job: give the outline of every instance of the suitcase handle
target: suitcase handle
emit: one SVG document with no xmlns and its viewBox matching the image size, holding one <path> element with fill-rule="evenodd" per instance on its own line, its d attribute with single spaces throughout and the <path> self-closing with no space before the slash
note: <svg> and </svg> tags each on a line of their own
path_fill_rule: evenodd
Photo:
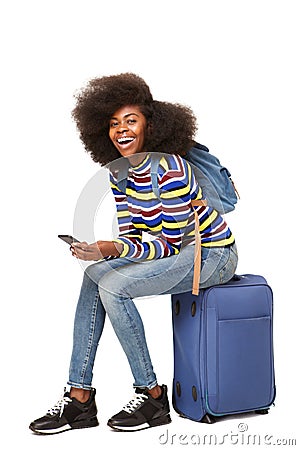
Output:
<svg viewBox="0 0 300 450">
<path fill-rule="evenodd" d="M 240 281 L 242 278 L 240 275 L 234 274 L 231 280 L 229 281 Z"/>
</svg>

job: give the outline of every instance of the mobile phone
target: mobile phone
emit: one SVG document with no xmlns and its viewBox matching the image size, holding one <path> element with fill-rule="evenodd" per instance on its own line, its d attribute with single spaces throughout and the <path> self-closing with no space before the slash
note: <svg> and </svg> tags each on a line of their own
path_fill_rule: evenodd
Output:
<svg viewBox="0 0 300 450">
<path fill-rule="evenodd" d="M 73 237 L 74 236 L 68 235 L 58 235 L 58 237 L 70 245 L 75 242 L 80 242 L 80 241 Z"/>
</svg>

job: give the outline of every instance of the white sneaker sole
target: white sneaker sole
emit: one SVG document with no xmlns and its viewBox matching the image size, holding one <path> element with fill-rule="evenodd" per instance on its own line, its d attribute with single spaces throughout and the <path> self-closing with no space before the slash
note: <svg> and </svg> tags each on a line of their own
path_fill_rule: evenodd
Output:
<svg viewBox="0 0 300 450">
<path fill-rule="evenodd" d="M 34 428 L 34 427 L 29 426 L 30 430 L 37 434 L 48 435 L 56 434 L 75 429 L 81 429 L 94 427 L 99 425 L 99 423 L 97 417 L 94 417 L 87 420 L 86 420 L 75 422 L 72 425 L 66 424 L 58 428 L 50 429 L 43 429 L 39 430 Z"/>
<path fill-rule="evenodd" d="M 40 430 L 36 430 L 32 428 L 30 428 L 34 433 L 41 434 L 57 434 L 72 429 L 72 427 L 68 424 L 65 425 L 59 428 L 51 429 Z"/>
<path fill-rule="evenodd" d="M 114 430 L 118 431 L 131 432 L 138 431 L 146 429 L 157 426 L 166 425 L 170 423 L 171 423 L 171 418 L 169 414 L 165 416 L 158 418 L 148 422 L 134 426 L 127 426 L 115 425 L 109 421 L 108 421 L 107 425 L 111 427 Z"/>
</svg>

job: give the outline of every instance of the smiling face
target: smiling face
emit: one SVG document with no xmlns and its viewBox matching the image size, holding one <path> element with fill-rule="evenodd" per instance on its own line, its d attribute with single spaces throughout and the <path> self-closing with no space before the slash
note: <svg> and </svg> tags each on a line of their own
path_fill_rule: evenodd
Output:
<svg viewBox="0 0 300 450">
<path fill-rule="evenodd" d="M 147 127 L 147 122 L 146 118 L 137 105 L 128 105 L 119 109 L 115 112 L 110 120 L 109 129 L 109 137 L 118 151 L 124 158 L 134 154 L 143 152 L 145 151 L 144 146 Z"/>
</svg>

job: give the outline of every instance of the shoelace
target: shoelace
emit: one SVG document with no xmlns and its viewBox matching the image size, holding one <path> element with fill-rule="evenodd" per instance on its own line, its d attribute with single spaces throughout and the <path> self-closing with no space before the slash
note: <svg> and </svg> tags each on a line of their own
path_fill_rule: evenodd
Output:
<svg viewBox="0 0 300 450">
<path fill-rule="evenodd" d="M 62 397 L 62 398 L 58 400 L 56 404 L 51 408 L 48 410 L 47 414 L 50 414 L 51 416 L 57 414 L 58 412 L 60 413 L 59 416 L 61 417 L 63 413 L 64 409 L 64 408 L 68 403 L 72 402 L 72 399 L 64 396 L 65 392 Z"/>
<path fill-rule="evenodd" d="M 148 398 L 147 395 L 135 393 L 133 397 L 123 408 L 124 411 L 128 413 L 132 413 L 133 412 Z"/>
</svg>

